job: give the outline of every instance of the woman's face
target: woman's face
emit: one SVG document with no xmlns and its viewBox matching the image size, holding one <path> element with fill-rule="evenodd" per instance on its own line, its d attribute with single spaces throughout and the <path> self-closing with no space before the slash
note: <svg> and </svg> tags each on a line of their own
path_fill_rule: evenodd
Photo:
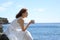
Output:
<svg viewBox="0 0 60 40">
<path fill-rule="evenodd" d="M 26 12 L 22 14 L 24 15 L 22 16 L 27 17 L 28 16 L 28 12 Z"/>
</svg>

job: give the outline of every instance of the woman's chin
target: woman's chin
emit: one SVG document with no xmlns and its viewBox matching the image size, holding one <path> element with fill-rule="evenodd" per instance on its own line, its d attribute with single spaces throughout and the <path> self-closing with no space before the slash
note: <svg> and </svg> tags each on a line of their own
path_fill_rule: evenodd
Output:
<svg viewBox="0 0 60 40">
<path fill-rule="evenodd" d="M 23 17 L 26 18 L 28 17 Z"/>
<path fill-rule="evenodd" d="M 27 17 L 28 16 L 24 17 L 27 18 Z"/>
</svg>

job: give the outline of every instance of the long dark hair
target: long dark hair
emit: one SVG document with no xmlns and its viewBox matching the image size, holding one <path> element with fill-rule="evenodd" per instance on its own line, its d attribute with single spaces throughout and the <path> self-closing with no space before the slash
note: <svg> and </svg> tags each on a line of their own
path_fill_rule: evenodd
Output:
<svg viewBox="0 0 60 40">
<path fill-rule="evenodd" d="M 16 16 L 16 18 L 18 18 L 22 16 L 22 14 L 26 12 L 28 10 L 24 8 L 22 8 Z"/>
</svg>

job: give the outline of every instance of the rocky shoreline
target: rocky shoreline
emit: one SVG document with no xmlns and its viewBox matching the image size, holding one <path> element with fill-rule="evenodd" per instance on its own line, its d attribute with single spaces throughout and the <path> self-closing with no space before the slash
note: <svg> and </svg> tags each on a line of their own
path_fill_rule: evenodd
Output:
<svg viewBox="0 0 60 40">
<path fill-rule="evenodd" d="M 4 18 L 0 17 L 0 35 L 3 34 L 3 30 L 2 27 L 3 29 L 2 25 L 5 24 L 9 23 L 7 18 Z"/>
</svg>

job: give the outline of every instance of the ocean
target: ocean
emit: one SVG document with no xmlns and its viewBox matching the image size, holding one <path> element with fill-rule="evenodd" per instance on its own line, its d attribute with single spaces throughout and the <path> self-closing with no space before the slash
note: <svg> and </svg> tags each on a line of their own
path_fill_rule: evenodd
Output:
<svg viewBox="0 0 60 40">
<path fill-rule="evenodd" d="M 60 23 L 34 23 L 36 24 L 31 24 L 27 30 L 31 32 L 30 33 L 32 34 L 34 40 L 60 40 Z M 6 27 L 3 28 L 6 29 Z"/>
</svg>

